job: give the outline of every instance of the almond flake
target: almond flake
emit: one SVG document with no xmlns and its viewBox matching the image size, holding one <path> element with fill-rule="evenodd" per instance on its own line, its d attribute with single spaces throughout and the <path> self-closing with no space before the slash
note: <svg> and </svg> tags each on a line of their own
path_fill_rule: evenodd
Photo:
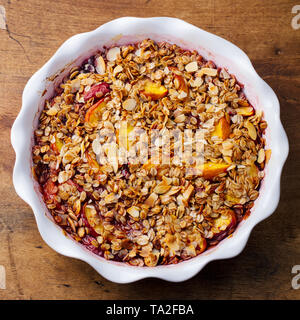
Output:
<svg viewBox="0 0 300 320">
<path fill-rule="evenodd" d="M 181 100 L 182 99 L 186 98 L 187 97 L 187 93 L 185 91 L 181 90 L 178 96 L 176 97 Z"/>
<path fill-rule="evenodd" d="M 58 112 L 57 108 L 55 107 L 50 108 L 47 112 L 46 111 L 47 115 L 51 116 L 55 116 Z"/>
<path fill-rule="evenodd" d="M 188 201 L 194 189 L 193 185 L 189 185 L 189 187 L 184 191 L 183 195 L 183 199 L 186 201 Z"/>
<path fill-rule="evenodd" d="M 162 184 L 157 185 L 154 189 L 153 191 L 158 194 L 163 194 L 170 190 L 171 186 L 164 183 L 160 183 Z"/>
<path fill-rule="evenodd" d="M 92 148 L 94 153 L 97 155 L 99 155 L 101 152 L 101 145 L 99 140 L 97 139 L 95 139 L 92 144 Z"/>
<path fill-rule="evenodd" d="M 114 172 L 117 173 L 118 169 L 118 162 L 117 149 L 117 145 L 114 143 L 110 143 L 112 144 L 106 145 L 106 147 L 105 152 L 108 158 L 108 162 L 110 163 L 113 168 Z"/>
<path fill-rule="evenodd" d="M 196 79 L 192 82 L 192 86 L 194 87 L 198 87 L 202 85 L 203 83 L 203 79 L 200 77 L 196 77 Z"/>
<path fill-rule="evenodd" d="M 144 235 L 143 235 L 139 237 L 138 236 L 137 242 L 138 244 L 144 246 L 142 245 L 147 245 L 149 241 L 149 240 L 148 236 Z"/>
<path fill-rule="evenodd" d="M 127 208 L 127 212 L 130 213 L 128 214 L 134 218 L 139 218 L 140 212 L 140 208 L 136 206 L 133 206 L 128 209 Z"/>
<path fill-rule="evenodd" d="M 97 73 L 101 75 L 105 74 L 106 69 L 106 65 L 104 60 L 102 56 L 98 56 L 100 57 L 96 58 L 95 65 L 96 63 L 96 69 Z"/>
<path fill-rule="evenodd" d="M 262 163 L 265 159 L 265 153 L 264 149 L 260 149 L 258 153 L 257 161 L 258 163 Z"/>
<path fill-rule="evenodd" d="M 117 65 L 114 69 L 113 73 L 114 75 L 115 76 L 123 70 L 123 67 L 121 65 Z"/>
<path fill-rule="evenodd" d="M 257 134 L 256 130 L 254 126 L 250 121 L 246 121 L 244 124 L 245 128 L 247 128 L 248 132 L 249 135 L 252 140 L 256 140 L 257 138 Z"/>
<path fill-rule="evenodd" d="M 185 66 L 186 71 L 190 73 L 192 72 L 196 72 L 198 69 L 198 65 L 196 61 L 192 61 L 194 62 L 191 62 Z"/>
<path fill-rule="evenodd" d="M 158 198 L 158 195 L 155 193 L 151 193 L 149 197 L 148 197 L 144 203 L 145 204 L 150 207 L 153 207 Z"/>
<path fill-rule="evenodd" d="M 135 99 L 131 98 L 128 99 L 123 102 L 123 108 L 128 111 L 132 111 L 136 108 L 136 104 L 137 104 Z"/>
<path fill-rule="evenodd" d="M 107 53 L 107 57 L 108 61 L 113 62 L 111 61 L 115 61 L 118 57 L 119 55 L 120 57 L 120 48 L 118 47 L 114 47 L 110 49 L 109 50 Z"/>
<path fill-rule="evenodd" d="M 217 75 L 217 69 L 207 68 L 203 68 L 199 71 L 198 76 L 202 77 L 200 76 L 205 75 L 211 76 L 213 77 Z"/>
</svg>

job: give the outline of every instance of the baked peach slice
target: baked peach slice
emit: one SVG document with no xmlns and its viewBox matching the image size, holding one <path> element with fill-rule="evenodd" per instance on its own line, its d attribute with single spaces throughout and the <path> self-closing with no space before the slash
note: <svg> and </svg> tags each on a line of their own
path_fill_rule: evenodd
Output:
<svg viewBox="0 0 300 320">
<path fill-rule="evenodd" d="M 259 171 L 257 166 L 253 163 L 249 166 L 248 166 L 246 170 L 249 177 L 250 176 L 252 178 L 258 177 L 258 175 Z"/>
<path fill-rule="evenodd" d="M 149 171 L 153 168 L 155 168 L 157 171 L 156 177 L 159 179 L 161 179 L 169 170 L 169 166 L 165 164 L 161 164 L 154 161 L 150 158 L 143 164 L 142 168 L 148 171 Z"/>
<path fill-rule="evenodd" d="M 197 254 L 197 255 L 200 254 L 206 250 L 207 246 L 207 242 L 205 238 L 203 237 L 201 237 L 201 239 L 196 248 Z"/>
<path fill-rule="evenodd" d="M 60 154 L 60 152 L 64 144 L 63 140 L 59 138 L 55 137 L 55 142 L 53 143 L 51 143 L 51 148 L 56 154 Z"/>
<path fill-rule="evenodd" d="M 150 170 L 152 168 L 156 168 L 160 165 L 155 163 L 154 164 L 154 160 L 153 162 L 151 158 L 147 160 L 143 165 L 143 169 Z"/>
<path fill-rule="evenodd" d="M 99 173 L 101 167 L 99 163 L 95 160 L 89 152 L 85 152 L 86 158 L 90 168 L 94 171 L 97 171 L 95 172 Z"/>
<path fill-rule="evenodd" d="M 207 162 L 201 167 L 202 169 L 202 176 L 206 179 L 212 179 L 212 178 L 217 176 L 222 173 L 226 172 L 230 165 L 226 163 L 221 163 Z"/>
<path fill-rule="evenodd" d="M 230 131 L 230 125 L 226 118 L 227 117 L 222 117 L 224 118 L 221 118 L 215 127 L 215 129 L 212 133 L 212 136 L 217 136 L 223 140 L 227 139 L 229 136 L 231 132 Z"/>
<path fill-rule="evenodd" d="M 233 210 L 229 209 L 227 209 L 222 211 L 220 216 L 213 221 L 213 225 L 211 230 L 213 233 L 213 239 L 219 241 L 226 237 L 228 235 L 233 232 L 235 225 L 236 227 L 237 221 L 236 216 Z"/>
<path fill-rule="evenodd" d="M 157 100 L 167 95 L 168 91 L 163 85 L 147 80 L 145 83 L 144 89 L 142 92 L 144 95 L 150 98 L 152 99 L 150 100 Z"/>
<path fill-rule="evenodd" d="M 88 227 L 90 227 L 93 236 L 97 236 L 103 234 L 104 230 L 103 226 L 102 221 L 98 213 L 93 205 L 89 205 L 85 204 L 83 208 L 84 216 L 86 218 L 88 225 Z"/>
<path fill-rule="evenodd" d="M 58 193 L 58 188 L 55 182 L 52 181 L 50 177 L 43 186 L 43 194 L 46 201 L 49 201 L 54 203 L 57 204 L 56 197 L 57 191 Z"/>
<path fill-rule="evenodd" d="M 85 122 L 88 122 L 92 127 L 96 127 L 102 116 L 102 113 L 105 107 L 106 107 L 106 103 L 103 98 L 96 103 L 90 107 L 86 113 L 85 118 Z"/>
<path fill-rule="evenodd" d="M 129 124 L 125 122 L 125 124 L 121 123 L 120 129 L 116 129 L 116 136 L 117 144 L 125 149 L 129 150 L 130 147 L 132 143 L 131 142 L 129 139 L 129 135 L 134 129 L 134 127 Z"/>
<path fill-rule="evenodd" d="M 97 84 L 92 86 L 89 91 L 85 93 L 83 97 L 85 101 L 86 101 L 92 98 L 101 98 L 111 91 L 110 87 L 108 83 L 102 82 L 104 83 Z"/>
<path fill-rule="evenodd" d="M 76 183 L 71 179 L 70 179 L 66 181 L 66 183 L 73 187 L 74 187 L 80 192 L 84 191 L 84 190 L 81 186 Z"/>
<path fill-rule="evenodd" d="M 243 107 L 248 107 L 249 105 L 248 101 L 243 99 L 240 99 L 238 102 L 238 104 L 242 106 Z"/>
<path fill-rule="evenodd" d="M 186 82 L 184 78 L 180 75 L 175 72 L 179 70 L 175 67 L 169 67 L 169 68 L 172 72 L 174 76 L 174 81 L 175 87 L 177 90 L 181 90 L 185 92 L 188 95 L 189 92 L 187 83 Z"/>
<path fill-rule="evenodd" d="M 247 106 L 249 107 L 241 107 L 234 110 L 238 113 L 237 114 L 244 116 L 252 116 L 254 113 L 254 108 L 251 106 Z"/>
<path fill-rule="evenodd" d="M 220 163 L 215 163 L 210 161 L 206 163 L 205 164 L 196 166 L 197 167 L 192 167 L 188 168 L 189 173 L 193 175 L 196 175 L 204 177 L 206 179 L 211 179 L 217 176 L 222 173 L 225 173 L 228 168 L 229 168 L 230 164 L 224 162 Z"/>
<path fill-rule="evenodd" d="M 240 203 L 240 199 L 237 198 L 233 196 L 226 194 L 225 196 L 225 200 L 234 204 L 238 204 Z"/>
<path fill-rule="evenodd" d="M 188 94 L 188 87 L 186 82 L 182 76 L 176 74 L 174 75 L 175 79 L 175 83 L 177 82 L 179 83 L 175 86 L 178 87 L 178 89 L 183 91 Z"/>
</svg>

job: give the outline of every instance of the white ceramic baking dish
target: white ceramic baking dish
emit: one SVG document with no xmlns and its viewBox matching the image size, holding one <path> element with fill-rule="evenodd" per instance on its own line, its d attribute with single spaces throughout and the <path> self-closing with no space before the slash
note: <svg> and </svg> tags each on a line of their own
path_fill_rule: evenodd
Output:
<svg viewBox="0 0 300 320">
<path fill-rule="evenodd" d="M 280 195 L 280 179 L 283 166 L 288 154 L 288 139 L 280 121 L 280 109 L 278 100 L 272 89 L 259 77 L 246 54 L 235 45 L 219 37 L 178 19 L 165 17 L 145 18 L 124 17 L 109 22 L 90 32 L 76 35 L 67 40 L 44 66 L 32 76 L 26 85 L 23 93 L 21 110 L 14 123 L 11 132 L 11 141 L 16 154 L 16 160 L 13 175 L 13 181 L 17 194 L 30 205 L 34 213 L 40 234 L 46 243 L 56 251 L 64 255 L 85 261 L 104 277 L 112 281 L 120 283 L 127 283 L 148 277 L 153 277 L 176 282 L 183 281 L 190 278 L 200 271 L 208 262 L 219 259 L 231 258 L 239 254 L 245 246 L 251 232 L 255 225 L 272 214 L 277 207 Z M 33 131 L 37 124 L 38 116 L 44 105 L 44 101 L 52 96 L 54 88 L 74 65 L 78 65 L 86 58 L 104 46 L 123 45 L 143 40 L 145 38 L 151 38 L 156 41 L 167 41 L 188 49 L 195 49 L 207 59 L 215 62 L 217 66 L 227 68 L 229 72 L 235 75 L 239 81 L 245 85 L 245 94 L 256 109 L 264 111 L 265 120 L 269 123 L 266 132 L 267 148 L 272 150 L 272 156 L 265 169 L 265 177 L 262 183 L 259 197 L 256 201 L 249 218 L 241 222 L 231 237 L 224 239 L 215 247 L 194 258 L 176 265 L 149 267 L 136 267 L 121 263 L 109 261 L 95 255 L 70 238 L 65 236 L 60 229 L 53 221 L 44 204 L 31 172 L 32 161 L 31 150 L 33 139 Z"/>
</svg>

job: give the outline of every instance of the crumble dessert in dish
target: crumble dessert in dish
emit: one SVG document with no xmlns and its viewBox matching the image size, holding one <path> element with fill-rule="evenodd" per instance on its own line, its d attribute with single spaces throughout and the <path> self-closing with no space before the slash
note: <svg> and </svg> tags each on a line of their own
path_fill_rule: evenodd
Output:
<svg viewBox="0 0 300 320">
<path fill-rule="evenodd" d="M 105 48 L 86 60 L 79 67 L 74 67 L 56 90 L 52 99 L 46 101 L 34 134 L 35 141 L 32 151 L 34 175 L 39 184 L 44 201 L 54 220 L 65 232 L 92 252 L 107 259 L 123 262 L 136 266 L 152 266 L 177 263 L 197 256 L 227 237 L 234 231 L 240 221 L 249 215 L 252 207 L 259 194 L 260 183 L 264 176 L 264 167 L 271 154 L 271 150 L 265 150 L 265 140 L 263 135 L 267 125 L 262 112 L 254 109 L 243 92 L 243 85 L 226 70 L 203 58 L 198 52 L 186 50 L 167 42 L 157 43 L 149 38 L 141 42 L 118 47 Z"/>
</svg>

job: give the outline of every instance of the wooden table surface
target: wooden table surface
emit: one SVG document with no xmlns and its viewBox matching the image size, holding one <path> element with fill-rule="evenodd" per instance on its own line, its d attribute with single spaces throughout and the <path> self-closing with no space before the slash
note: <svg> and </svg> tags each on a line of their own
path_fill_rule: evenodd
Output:
<svg viewBox="0 0 300 320">
<path fill-rule="evenodd" d="M 10 0 L 0 0 L 0 153 L 0 264 L 6 269 L 6 289 L 0 289 L 0 299 L 300 299 L 300 291 L 291 288 L 292 267 L 300 263 L 300 240 L 299 195 L 300 177 L 299 172 L 300 132 L 299 128 L 300 116 L 299 98 L 300 82 L 300 29 L 294 30 L 290 24 L 293 17 L 292 8 L 298 2 L 289 0 L 204 0 L 175 0 L 147 0 L 143 1 L 123 0 L 102 1 L 92 0 Z M 12 173 L 15 155 L 10 144 L 10 129 L 20 109 L 22 91 L 29 77 L 47 61 L 64 41 L 74 34 L 89 31 L 108 21 L 123 16 L 149 17 L 154 16 L 172 16 L 177 17 L 232 41 L 248 54 L 258 72 L 271 86 L 277 94 L 281 105 L 281 118 L 288 135 L 290 144 L 290 154 L 283 172 L 281 198 L 278 208 L 274 214 L 255 228 L 244 251 L 237 258 L 209 263 L 197 276 L 183 283 L 170 283 L 156 279 L 149 279 L 123 285 L 111 283 L 103 278 L 85 263 L 60 255 L 48 247 L 42 240 L 37 228 L 32 211 L 16 194 L 12 182 Z"/>
</svg>

